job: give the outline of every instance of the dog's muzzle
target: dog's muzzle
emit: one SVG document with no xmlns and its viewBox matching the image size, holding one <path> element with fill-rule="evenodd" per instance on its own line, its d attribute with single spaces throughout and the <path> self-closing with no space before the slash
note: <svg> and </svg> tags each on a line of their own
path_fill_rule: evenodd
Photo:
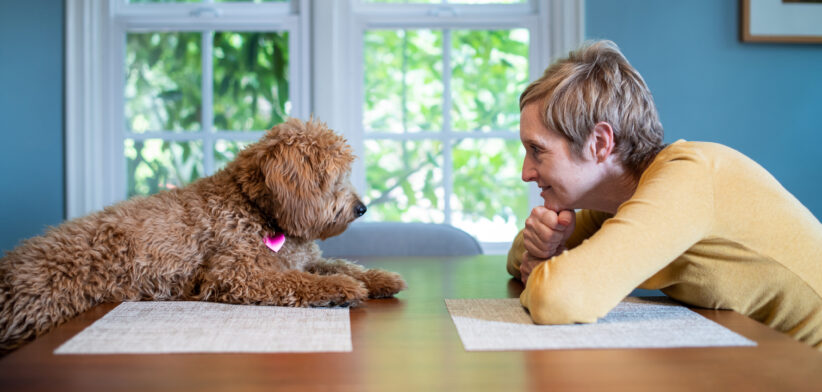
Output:
<svg viewBox="0 0 822 392">
<path fill-rule="evenodd" d="M 357 203 L 359 204 L 355 207 L 355 211 L 358 217 L 360 217 L 366 213 L 367 209 L 367 208 L 364 204 L 360 203 Z"/>
</svg>

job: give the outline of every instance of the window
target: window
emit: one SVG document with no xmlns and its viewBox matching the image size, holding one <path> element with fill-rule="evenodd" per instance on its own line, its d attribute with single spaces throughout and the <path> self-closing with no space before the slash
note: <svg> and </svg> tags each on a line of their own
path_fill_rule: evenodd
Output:
<svg viewBox="0 0 822 392">
<path fill-rule="evenodd" d="M 288 31 L 260 31 L 246 32 L 205 30 L 200 32 L 129 32 L 126 36 L 125 89 L 125 152 L 128 196 L 153 194 L 160 190 L 182 186 L 225 165 L 251 139 L 256 139 L 272 124 L 283 122 L 290 112 L 288 66 Z"/>
<path fill-rule="evenodd" d="M 473 234 L 483 242 L 494 241 L 497 235 L 512 239 L 528 214 L 527 188 L 520 178 L 518 170 L 523 157 L 518 135 L 518 96 L 528 83 L 529 29 L 513 27 L 493 30 L 443 27 L 439 28 L 368 29 L 363 33 L 364 76 L 363 135 L 366 172 L 366 197 L 371 213 L 366 218 L 382 220 L 421 221 L 453 224 Z"/>
<path fill-rule="evenodd" d="M 227 1 L 217 3 L 207 2 L 185 10 L 179 21 L 159 22 L 178 5 L 159 0 L 132 0 L 115 5 L 114 11 L 125 31 L 125 45 L 123 98 L 125 174 L 127 182 L 127 196 L 154 194 L 160 190 L 183 186 L 224 166 L 250 141 L 258 139 L 266 129 L 282 121 L 291 114 L 292 108 L 290 85 L 291 37 L 295 32 L 296 23 L 289 23 L 292 13 L 286 1 L 257 1 L 252 4 L 231 4 Z M 246 20 L 239 12 L 250 12 L 251 8 L 270 22 Z M 238 13 L 236 17 L 225 17 L 232 12 Z"/>
<path fill-rule="evenodd" d="M 287 116 L 306 118 L 312 114 L 346 136 L 360 158 L 354 164 L 352 178 L 369 206 L 368 219 L 451 223 L 478 237 L 488 252 L 504 251 L 539 196 L 519 180 L 523 152 L 518 139 L 518 96 L 527 83 L 540 75 L 551 52 L 563 52 L 579 43 L 581 5 L 578 0 L 343 0 L 328 1 L 124 0 L 80 0 L 67 4 L 67 172 L 69 217 L 79 216 L 134 195 L 143 195 L 184 185 L 224 166 L 240 149 Z"/>
<path fill-rule="evenodd" d="M 308 68 L 308 1 L 268 0 L 178 0 L 127 0 L 87 1 L 67 2 L 68 74 L 67 136 L 69 217 L 79 216 L 130 196 L 150 194 L 185 185 L 222 167 L 242 148 L 288 116 L 304 117 L 309 111 Z"/>
<path fill-rule="evenodd" d="M 529 82 L 539 76 L 548 62 L 550 44 L 546 29 L 549 1 L 506 0 L 364 0 L 345 2 L 348 8 L 331 10 L 351 22 L 332 19 L 321 25 L 342 26 L 330 37 L 344 37 L 345 42 L 334 42 L 349 57 L 341 56 L 335 63 L 351 64 L 343 74 L 348 76 L 347 99 L 337 98 L 336 102 L 345 102 L 345 115 L 333 117 L 335 127 L 344 128 L 361 161 L 354 169 L 353 178 L 370 209 L 363 219 L 434 222 L 454 225 L 477 237 L 488 253 L 506 252 L 512 239 L 539 198 L 537 192 L 521 181 L 521 165 L 524 153 L 519 140 L 519 95 Z M 334 94 L 318 94 L 315 87 L 315 98 L 329 96 Z"/>
</svg>

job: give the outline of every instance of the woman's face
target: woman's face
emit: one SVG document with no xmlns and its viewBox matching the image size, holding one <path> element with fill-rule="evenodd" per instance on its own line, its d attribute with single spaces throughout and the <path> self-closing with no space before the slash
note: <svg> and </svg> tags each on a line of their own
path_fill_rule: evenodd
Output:
<svg viewBox="0 0 822 392">
<path fill-rule="evenodd" d="M 581 157 L 572 152 L 569 141 L 556 131 L 546 128 L 542 123 L 540 113 L 540 103 L 528 103 L 521 112 L 520 137 L 526 152 L 522 170 L 522 179 L 526 182 L 536 182 L 540 188 L 545 207 L 554 211 L 569 210 L 577 208 L 585 208 L 599 179 L 598 171 L 593 157 L 586 157 L 585 150 Z"/>
</svg>

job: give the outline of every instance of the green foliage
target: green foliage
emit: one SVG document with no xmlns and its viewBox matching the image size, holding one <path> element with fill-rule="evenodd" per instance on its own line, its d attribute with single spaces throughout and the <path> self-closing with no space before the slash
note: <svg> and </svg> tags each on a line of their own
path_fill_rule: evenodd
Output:
<svg viewBox="0 0 822 392">
<path fill-rule="evenodd" d="M 201 62 L 200 33 L 132 33 L 127 35 L 125 90 L 127 128 L 132 132 L 141 133 L 148 131 L 198 131 L 201 127 Z"/>
<path fill-rule="evenodd" d="M 214 34 L 214 127 L 220 130 L 265 130 L 276 124 L 283 122 L 287 116 L 286 107 L 289 103 L 288 60 L 288 33 L 245 33 L 219 32 Z"/>
<path fill-rule="evenodd" d="M 516 130 L 519 122 L 519 95 L 526 86 L 528 79 L 528 32 L 522 28 L 513 30 L 456 30 L 452 32 L 452 86 L 452 103 L 451 114 L 453 121 L 452 129 L 459 131 L 488 130 Z"/>
<path fill-rule="evenodd" d="M 249 142 L 242 142 L 223 140 L 218 140 L 215 145 L 214 153 L 215 155 L 216 169 L 218 170 L 223 168 L 227 164 L 235 159 L 241 150 L 251 143 Z"/>
<path fill-rule="evenodd" d="M 364 34 L 365 65 L 364 80 L 365 85 L 364 122 L 367 131 L 373 131 L 397 133 L 439 130 L 442 126 L 442 98 L 443 94 L 442 71 L 442 31 L 423 29 L 419 30 L 369 30 Z"/>
<path fill-rule="evenodd" d="M 128 33 L 126 42 L 125 111 L 127 128 L 136 134 L 152 131 L 173 132 L 198 132 L 204 129 L 201 122 L 204 105 L 212 105 L 214 129 L 236 131 L 263 130 L 283 121 L 290 107 L 288 76 L 288 34 L 276 32 L 216 32 L 212 34 L 213 50 L 213 102 L 202 102 L 202 32 L 153 32 L 149 33 Z M 174 142 L 151 139 L 144 141 L 128 139 L 125 146 L 128 178 L 128 196 L 153 194 L 161 190 L 185 185 L 207 174 L 203 169 L 204 147 L 202 142 Z M 214 147 L 214 158 L 217 168 L 224 166 L 246 143 L 218 140 Z"/>
<path fill-rule="evenodd" d="M 516 140 L 485 139 L 481 140 L 464 139 L 453 149 L 454 175 L 453 191 L 456 201 L 454 210 L 459 212 L 463 217 L 475 222 L 484 219 L 491 220 L 495 217 L 521 225 L 528 212 L 527 188 L 520 178 L 520 165 L 524 157 L 520 142 Z"/>
<path fill-rule="evenodd" d="M 369 187 L 366 193 L 369 209 L 368 218 L 374 220 L 388 220 L 393 221 L 408 220 L 409 213 L 414 215 L 414 220 L 429 222 L 441 222 L 443 218 L 442 209 L 442 142 L 431 140 L 418 142 L 408 141 L 366 140 L 365 144 L 366 156 L 366 181 Z"/>
<path fill-rule="evenodd" d="M 148 195 L 164 190 L 180 187 L 202 176 L 204 172 L 203 167 L 202 142 L 171 142 L 158 139 L 149 139 L 144 141 L 129 139 L 125 140 L 125 152 L 128 172 L 133 174 L 128 177 L 128 195 Z"/>
</svg>

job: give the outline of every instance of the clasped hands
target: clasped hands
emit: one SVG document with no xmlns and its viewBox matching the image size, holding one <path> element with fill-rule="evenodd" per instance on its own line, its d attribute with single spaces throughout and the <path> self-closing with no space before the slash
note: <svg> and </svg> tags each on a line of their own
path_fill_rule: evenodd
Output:
<svg viewBox="0 0 822 392">
<path fill-rule="evenodd" d="M 543 206 L 538 206 L 532 210 L 530 216 L 526 219 L 523 231 L 523 241 L 526 250 L 523 254 L 522 261 L 520 266 L 521 280 L 525 284 L 533 269 L 540 263 L 564 251 L 566 241 L 573 232 L 576 221 L 575 213 L 571 210 L 553 211 Z"/>
</svg>

